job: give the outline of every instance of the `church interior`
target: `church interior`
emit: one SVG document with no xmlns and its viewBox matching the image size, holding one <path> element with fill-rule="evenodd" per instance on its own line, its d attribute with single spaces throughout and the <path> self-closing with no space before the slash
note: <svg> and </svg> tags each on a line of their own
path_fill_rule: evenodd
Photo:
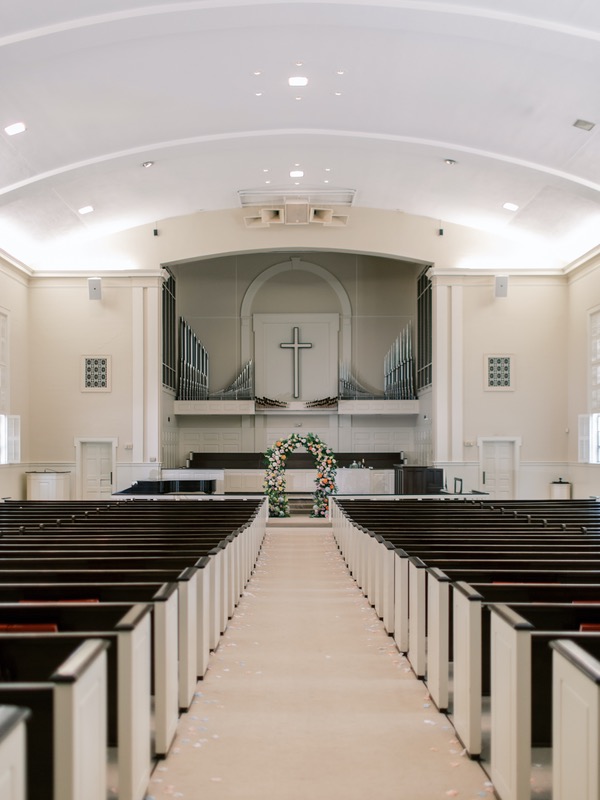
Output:
<svg viewBox="0 0 600 800">
<path fill-rule="evenodd" d="M 285 431 L 314 429 L 338 450 L 366 458 L 377 452 L 403 453 L 407 464 L 440 467 L 446 484 L 505 497 L 549 498 L 554 481 L 570 482 L 573 498 L 596 494 L 595 414 L 599 409 L 593 339 L 597 297 L 598 164 L 594 75 L 596 9 L 589 1 L 570 6 L 484 2 L 423 4 L 286 2 L 88 3 L 48 7 L 35 3 L 2 12 L 3 118 L 0 155 L 1 323 L 2 496 L 26 498 L 28 471 L 69 472 L 65 488 L 72 499 L 124 490 L 136 480 L 159 479 L 163 468 L 184 468 L 189 451 L 260 453 Z M 163 289 L 169 273 L 176 281 L 173 327 L 183 317 L 208 355 L 208 396 L 232 386 L 251 361 L 250 397 L 309 403 L 338 395 L 343 378 L 383 399 L 385 358 L 409 334 L 415 373 L 410 405 L 367 414 L 369 403 L 307 414 L 287 406 L 288 418 L 250 406 L 239 414 L 233 402 L 220 413 L 188 413 L 178 406 L 177 384 L 163 375 Z M 311 340 L 306 314 L 338 317 L 338 336 L 324 354 L 322 346 L 299 351 L 301 394 L 294 398 L 291 354 L 280 348 L 296 328 Z M 259 341 L 269 314 L 287 317 L 270 354 Z M 417 311 L 420 276 L 431 291 L 429 315 Z M 106 369 L 102 386 L 86 386 L 86 367 Z M 497 385 L 490 371 L 509 364 L 510 385 Z M 85 464 L 95 446 L 102 448 L 89 477 Z M 278 384 L 280 364 L 288 380 Z"/>
<path fill-rule="evenodd" d="M 487 511 L 495 520 L 461 522 L 495 529 L 498 502 L 522 523 L 585 535 L 595 530 L 594 506 L 600 495 L 600 123 L 600 6 L 591 0 L 191 0 L 29 0 L 0 7 L 0 537 L 26 532 L 29 500 L 71 516 L 105 513 L 111 502 L 141 509 L 165 496 L 181 507 L 248 502 L 253 508 L 218 540 L 203 541 L 193 591 L 178 578 L 179 606 L 203 595 L 207 608 L 188 675 L 180 648 L 174 701 L 195 738 L 177 748 L 193 757 L 175 781 L 174 750 L 134 787 L 131 775 L 108 778 L 110 800 L 196 796 L 194 763 L 221 729 L 196 724 L 206 703 L 233 740 L 231 706 L 243 710 L 265 670 L 281 703 L 291 688 L 273 669 L 281 648 L 310 708 L 336 703 L 321 693 L 334 686 L 357 697 L 356 717 L 364 721 L 363 783 L 353 778 L 354 750 L 334 759 L 337 789 L 315 755 L 334 735 L 325 716 L 319 732 L 305 720 L 299 696 L 289 714 L 312 755 L 310 780 L 291 752 L 279 752 L 280 775 L 270 774 L 258 749 L 244 757 L 262 763 L 253 791 L 227 782 L 225 754 L 202 769 L 203 798 L 362 797 L 370 784 L 378 798 L 498 797 L 502 800 L 567 800 L 543 755 L 514 779 L 484 772 L 465 738 L 422 682 L 413 644 L 400 641 L 402 547 L 393 513 L 401 497 Z M 307 439 L 336 459 L 336 499 L 324 503 L 327 520 L 308 519 L 316 466 Z M 291 520 L 275 520 L 275 505 L 264 502 L 266 453 L 275 451 L 287 466 L 283 485 L 299 511 Z M 424 764 L 399 791 L 416 727 L 442 739 L 420 748 L 445 754 L 431 769 L 440 783 L 423 783 Z M 296 584 L 295 558 L 304 563 L 308 582 L 328 613 L 347 619 L 351 645 L 315 622 L 308 588 Z M 285 717 L 273 708 L 254 735 L 276 749 Z M 358 520 L 366 497 L 388 506 L 386 522 Z M 454 565 L 419 541 L 413 556 L 452 572 Z M 584 617 L 581 642 L 594 654 L 600 620 Z M 253 677 L 227 700 L 218 686 L 244 677 L 243 660 Z M 284 622 L 272 620 L 260 589 L 280 598 Z M 380 785 L 373 766 L 406 752 Z M 434 603 L 411 594 L 411 631 L 420 630 L 416 610 Z M 403 683 L 408 704 L 399 710 L 389 680 Z M 585 583 L 599 587 L 591 542 Z M 257 661 L 251 653 L 263 631 L 271 649 Z M 41 528 L 62 524 L 52 510 L 34 522 Z M 101 800 L 76 792 L 38 800 Z M 354 533 L 362 526 L 372 532 L 373 551 Z M 407 722 L 404 734 L 385 713 L 391 708 Z M 361 696 L 374 673 L 379 696 Z M 550 545 L 536 529 L 530 548 Z M 341 705 L 331 716 L 350 727 Z M 344 653 L 357 673 L 339 668 Z M 390 578 L 386 552 L 397 555 Z M 584 800 L 600 797 L 598 781 Z M 244 640 L 248 656 L 233 657 Z"/>
</svg>

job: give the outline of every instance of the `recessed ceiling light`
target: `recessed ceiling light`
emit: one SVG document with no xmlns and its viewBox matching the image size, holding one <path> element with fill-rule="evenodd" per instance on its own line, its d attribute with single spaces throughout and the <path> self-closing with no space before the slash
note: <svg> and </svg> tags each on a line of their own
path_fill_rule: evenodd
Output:
<svg viewBox="0 0 600 800">
<path fill-rule="evenodd" d="M 517 211 L 520 207 L 516 204 L 511 202 L 507 202 L 503 204 L 503 208 L 510 211 Z"/>
<path fill-rule="evenodd" d="M 301 61 L 297 61 L 296 63 L 295 61 L 295 66 L 299 66 L 297 67 L 303 66 L 303 62 Z"/>
<path fill-rule="evenodd" d="M 263 73 L 259 70 L 257 70 L 253 72 L 254 77 L 255 76 L 259 76 Z"/>
<path fill-rule="evenodd" d="M 289 172 L 291 178 L 304 177 L 304 172 L 301 170 L 293 170 Z"/>
<path fill-rule="evenodd" d="M 300 96 L 296 96 L 295 99 L 297 101 L 301 101 L 302 99 L 302 97 Z"/>
<path fill-rule="evenodd" d="M 340 69 L 338 70 L 337 70 L 336 74 L 338 75 L 342 75 L 344 74 L 344 70 Z"/>
<path fill-rule="evenodd" d="M 10 136 L 20 133 L 24 132 L 27 128 L 23 122 L 17 122 L 6 127 L 5 132 Z"/>
<path fill-rule="evenodd" d="M 263 168 L 263 172 L 266 173 L 270 172 L 269 171 L 269 169 L 267 168 Z"/>
<path fill-rule="evenodd" d="M 153 166 L 155 162 L 151 161 L 144 161 L 141 166 L 144 168 L 149 168 Z"/>
<path fill-rule="evenodd" d="M 259 97 L 263 95 L 263 93 L 261 92 L 256 92 L 255 95 L 257 97 Z"/>
<path fill-rule="evenodd" d="M 94 208 L 90 205 L 88 205 L 78 209 L 78 213 L 82 215 L 84 215 L 93 212 Z"/>
<path fill-rule="evenodd" d="M 295 183 L 296 186 L 300 185 L 300 183 L 301 182 L 297 181 Z"/>
<path fill-rule="evenodd" d="M 342 93 L 340 92 L 335 92 L 335 96 L 339 96 L 337 97 L 341 96 Z"/>
<path fill-rule="evenodd" d="M 326 173 L 327 172 L 330 172 L 331 170 L 331 168 L 325 168 Z"/>
<path fill-rule="evenodd" d="M 595 127 L 595 123 L 585 120 L 581 119 L 577 119 L 573 124 L 574 127 L 587 131 L 591 131 Z"/>
<path fill-rule="evenodd" d="M 295 162 L 294 166 L 296 167 L 300 167 L 300 163 L 299 162 Z"/>
<path fill-rule="evenodd" d="M 323 182 L 326 184 L 330 183 L 329 182 L 328 178 L 327 180 L 326 178 Z"/>
<path fill-rule="evenodd" d="M 270 184 L 271 182 L 270 180 L 266 180 L 265 183 L 266 184 Z"/>
<path fill-rule="evenodd" d="M 308 78 L 303 76 L 293 76 L 288 79 L 288 84 L 291 86 L 300 86 L 302 87 L 308 85 Z"/>
<path fill-rule="evenodd" d="M 456 165 L 457 162 L 454 160 L 450 158 L 446 158 L 444 162 L 447 165 L 452 166 Z"/>
</svg>

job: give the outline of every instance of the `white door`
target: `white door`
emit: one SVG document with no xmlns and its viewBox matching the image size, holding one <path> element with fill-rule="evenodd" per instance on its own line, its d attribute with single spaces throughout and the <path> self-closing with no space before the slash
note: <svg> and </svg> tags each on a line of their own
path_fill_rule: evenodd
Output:
<svg viewBox="0 0 600 800">
<path fill-rule="evenodd" d="M 517 440 L 513 439 L 482 439 L 480 443 L 480 490 L 488 493 L 491 499 L 514 499 L 516 494 Z"/>
<path fill-rule="evenodd" d="M 112 493 L 113 475 L 113 448 L 111 442 L 97 442 L 90 441 L 81 443 L 81 499 L 87 500 L 102 499 L 109 499 Z"/>
</svg>

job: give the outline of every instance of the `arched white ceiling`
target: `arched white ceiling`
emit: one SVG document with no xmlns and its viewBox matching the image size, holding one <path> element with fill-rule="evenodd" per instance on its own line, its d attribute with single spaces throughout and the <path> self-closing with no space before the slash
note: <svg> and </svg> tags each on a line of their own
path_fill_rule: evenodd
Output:
<svg viewBox="0 0 600 800">
<path fill-rule="evenodd" d="M 507 236 L 524 237 L 554 248 L 565 265 L 600 244 L 600 147 L 597 126 L 588 131 L 573 125 L 578 119 L 600 125 L 600 4 L 595 0 L 464 0 L 460 2 L 415 0 L 226 0 L 152 3 L 147 0 L 32 0 L 0 7 L 0 248 L 26 264 L 36 254 L 61 242 L 83 241 L 198 211 L 239 207 L 239 190 L 354 189 L 356 206 L 404 212 Z M 8 137 L 3 128 L 23 120 L 27 131 Z M 307 87 L 296 89 L 287 85 L 293 74 L 308 77 Z M 288 175 L 297 163 L 305 173 L 298 183 Z M 83 216 L 77 210 L 89 204 L 95 211 Z M 519 206 L 515 212 L 503 208 L 506 202 Z"/>
</svg>

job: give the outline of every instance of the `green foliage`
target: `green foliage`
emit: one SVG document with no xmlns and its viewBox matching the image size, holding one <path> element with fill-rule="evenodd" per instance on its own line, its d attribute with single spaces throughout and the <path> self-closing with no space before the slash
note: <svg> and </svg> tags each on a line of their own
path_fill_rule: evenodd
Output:
<svg viewBox="0 0 600 800">
<path fill-rule="evenodd" d="M 335 477 L 337 469 L 337 463 L 332 450 L 328 447 L 315 435 L 310 432 L 305 435 L 292 434 L 286 439 L 279 440 L 270 448 L 264 454 L 267 466 L 264 484 L 265 492 L 269 500 L 269 510 L 270 516 L 283 517 L 290 517 L 289 504 L 286 492 L 285 472 L 287 456 L 300 446 L 304 447 L 314 457 L 317 474 L 315 481 L 316 488 L 314 492 L 312 517 L 325 517 L 328 511 L 329 495 L 336 493 Z"/>
</svg>

